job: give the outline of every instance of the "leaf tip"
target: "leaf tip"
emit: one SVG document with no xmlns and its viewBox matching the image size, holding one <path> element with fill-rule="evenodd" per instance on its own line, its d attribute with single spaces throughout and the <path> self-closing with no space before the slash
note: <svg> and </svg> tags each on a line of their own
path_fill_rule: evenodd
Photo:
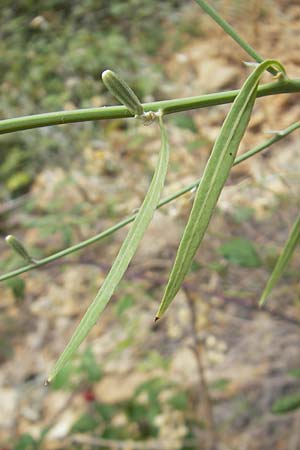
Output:
<svg viewBox="0 0 300 450">
<path fill-rule="evenodd" d="M 160 316 L 156 315 L 154 321 L 155 324 L 160 318 Z"/>
</svg>

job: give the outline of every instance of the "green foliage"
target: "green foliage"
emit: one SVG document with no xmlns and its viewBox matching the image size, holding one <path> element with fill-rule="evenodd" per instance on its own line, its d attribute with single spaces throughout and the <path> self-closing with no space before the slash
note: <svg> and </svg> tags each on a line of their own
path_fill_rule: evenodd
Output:
<svg viewBox="0 0 300 450">
<path fill-rule="evenodd" d="M 23 171 L 14 172 L 8 179 L 6 183 L 6 186 L 9 191 L 13 194 L 21 194 L 26 191 L 29 186 L 31 183 L 32 179 L 30 175 L 26 172 L 22 170 Z"/>
<path fill-rule="evenodd" d="M 95 405 L 95 411 L 100 415 L 102 420 L 108 424 L 110 423 L 113 417 L 116 413 L 118 411 L 118 407 L 114 405 L 102 403 L 97 402 Z"/>
<path fill-rule="evenodd" d="M 214 382 L 210 384 L 210 388 L 213 390 L 224 391 L 228 388 L 231 382 L 231 380 L 227 378 L 220 378 L 214 381 Z"/>
<path fill-rule="evenodd" d="M 194 120 L 192 116 L 187 114 L 178 114 L 180 115 L 175 115 L 172 120 L 173 123 L 179 128 L 187 129 L 194 133 L 197 133 L 198 130 Z"/>
<path fill-rule="evenodd" d="M 188 407 L 188 398 L 185 392 L 181 391 L 176 393 L 170 398 L 169 403 L 170 407 L 176 410 L 186 410 Z"/>
<path fill-rule="evenodd" d="M 155 351 L 150 351 L 144 359 L 140 362 L 139 367 L 141 370 L 146 371 L 153 369 L 161 368 L 165 370 L 167 370 L 169 366 L 170 362 L 170 359 L 161 355 L 159 352 Z"/>
<path fill-rule="evenodd" d="M 20 148 L 17 146 L 12 146 L 12 148 L 8 145 L 9 149 L 0 149 L 2 156 L 2 163 L 0 166 L 0 183 L 3 183 L 7 190 L 11 192 L 12 196 L 16 196 L 21 194 L 28 189 L 33 179 L 33 173 L 30 167 L 30 156 Z"/>
<path fill-rule="evenodd" d="M 156 422 L 157 417 L 161 415 L 164 408 L 165 407 L 180 411 L 184 414 L 188 411 L 189 405 L 186 393 L 180 389 L 177 385 L 169 383 L 165 378 L 154 377 L 145 382 L 141 383 L 135 391 L 132 397 L 127 400 L 109 404 L 94 400 L 92 406 L 75 421 L 72 427 L 72 433 L 92 433 L 96 436 L 99 434 L 102 438 L 121 439 L 132 439 L 141 440 L 157 437 L 158 428 Z M 113 419 L 122 416 L 122 422 L 119 423 Z M 167 394 L 166 399 L 163 400 L 164 394 Z"/>
<path fill-rule="evenodd" d="M 72 433 L 85 433 L 94 431 L 99 425 L 99 423 L 92 415 L 88 414 L 84 414 L 79 417 L 79 418 L 73 425 L 71 429 Z"/>
<path fill-rule="evenodd" d="M 283 396 L 276 400 L 274 404 L 272 406 L 272 413 L 277 414 L 284 414 L 294 410 L 300 408 L 300 394 L 290 394 L 292 395 L 287 395 Z"/>
<path fill-rule="evenodd" d="M 13 447 L 12 450 L 37 450 L 38 446 L 37 442 L 36 442 L 30 434 L 26 433 L 25 433 L 21 435 L 21 436 Z"/>
<path fill-rule="evenodd" d="M 278 398 L 273 404 L 271 408 L 272 413 L 277 414 L 285 414 L 300 408 L 300 394 L 296 393 L 292 393 L 294 394 L 290 394 L 284 395 Z M 294 378 L 300 378 L 300 368 L 296 367 L 287 371 L 288 375 Z"/>
<path fill-rule="evenodd" d="M 79 367 L 79 372 L 81 372 L 85 373 L 87 381 L 91 383 L 96 382 L 100 380 L 102 376 L 102 373 L 95 359 L 95 357 L 91 349 L 91 348 L 88 347 L 83 354 L 81 359 L 81 363 Z"/>
<path fill-rule="evenodd" d="M 288 376 L 289 375 L 295 378 L 300 378 L 300 368 L 292 368 L 294 369 L 290 369 L 288 372 Z"/>
<path fill-rule="evenodd" d="M 247 267 L 251 268 L 260 267 L 262 263 L 252 242 L 245 238 L 235 238 L 229 240 L 218 249 L 219 254 L 220 254 L 229 261 L 234 264 L 238 265 L 242 267 Z"/>
<path fill-rule="evenodd" d="M 177 386 L 170 383 L 165 378 L 155 377 L 141 384 L 136 390 L 133 398 L 124 404 L 123 406 L 129 422 L 137 423 L 139 426 L 140 438 L 156 437 L 158 429 L 155 420 L 162 412 L 162 406 L 165 401 L 173 410 L 179 410 L 183 411 L 188 409 L 188 403 L 186 393 L 180 390 Z M 174 394 L 167 400 L 162 400 L 164 392 L 171 392 Z"/>
<path fill-rule="evenodd" d="M 16 300 L 23 300 L 25 295 L 25 281 L 22 279 L 18 277 L 16 277 L 6 281 L 6 285 L 11 289 Z"/>
</svg>

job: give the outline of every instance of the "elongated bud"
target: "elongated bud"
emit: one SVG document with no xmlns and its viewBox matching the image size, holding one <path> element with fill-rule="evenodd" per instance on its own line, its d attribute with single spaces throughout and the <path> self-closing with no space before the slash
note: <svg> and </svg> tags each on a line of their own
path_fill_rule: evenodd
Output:
<svg viewBox="0 0 300 450">
<path fill-rule="evenodd" d="M 125 105 L 128 110 L 133 114 L 137 116 L 141 116 L 144 112 L 143 107 L 138 98 L 131 88 L 127 84 L 127 83 L 114 72 L 110 70 L 105 70 L 102 74 L 102 78 L 103 82 L 106 87 L 115 98 L 120 102 Z"/>
<path fill-rule="evenodd" d="M 36 262 L 29 254 L 25 248 L 21 243 L 20 241 L 16 239 L 13 235 L 8 235 L 5 239 L 5 240 L 9 246 L 13 249 L 13 251 L 23 258 L 27 263 L 36 263 Z"/>
</svg>

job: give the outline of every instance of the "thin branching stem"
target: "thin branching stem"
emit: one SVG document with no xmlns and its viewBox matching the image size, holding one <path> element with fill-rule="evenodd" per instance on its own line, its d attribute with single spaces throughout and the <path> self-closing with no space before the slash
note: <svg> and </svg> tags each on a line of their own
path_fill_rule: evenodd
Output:
<svg viewBox="0 0 300 450">
<path fill-rule="evenodd" d="M 203 353 L 204 348 L 198 335 L 197 324 L 197 310 L 194 297 L 186 286 L 182 286 L 185 294 L 190 315 L 190 334 L 193 342 L 190 347 L 195 357 L 199 379 L 199 387 L 198 398 L 202 400 L 202 404 L 208 433 L 209 441 L 207 447 L 208 450 L 217 448 L 218 438 L 215 420 L 213 410 L 213 403 L 211 399 L 203 361 Z"/>
<path fill-rule="evenodd" d="M 223 29 L 240 47 L 244 49 L 246 53 L 252 57 L 256 62 L 260 63 L 266 60 L 259 53 L 255 51 L 253 47 L 246 42 L 234 29 L 226 20 L 221 17 L 217 11 L 204 0 L 195 0 L 198 5 Z M 277 70 L 272 67 L 266 69 L 273 75 L 277 75 Z"/>
<path fill-rule="evenodd" d="M 62 111 L 5 119 L 0 121 L 0 134 L 5 134 L 25 130 L 49 126 L 80 122 L 133 117 L 125 106 L 112 106 L 108 107 L 81 109 L 69 111 Z M 152 111 L 157 113 L 160 109 L 164 111 L 164 115 L 173 113 L 224 104 L 232 103 L 238 94 L 240 90 L 233 90 L 219 93 L 208 94 L 192 97 L 177 99 L 160 101 L 143 104 L 144 112 Z M 300 92 L 300 78 L 296 79 L 290 79 L 276 80 L 275 82 L 264 84 L 258 88 L 257 97 L 261 97 L 278 94 Z"/>
<path fill-rule="evenodd" d="M 100 233 L 92 237 L 77 244 L 55 253 L 45 258 L 39 260 L 34 264 L 29 264 L 7 273 L 0 276 L 0 281 L 3 281 L 45 265 L 82 249 L 112 234 L 132 222 L 135 218 L 136 214 L 132 215 Z M 274 143 L 279 141 L 300 127 L 300 122 L 296 122 L 282 131 L 278 132 L 271 138 L 263 142 L 247 152 L 236 158 L 233 166 L 237 165 L 274 144 Z M 159 203 L 157 208 L 160 208 L 192 190 L 199 185 L 201 178 L 165 198 Z"/>
</svg>

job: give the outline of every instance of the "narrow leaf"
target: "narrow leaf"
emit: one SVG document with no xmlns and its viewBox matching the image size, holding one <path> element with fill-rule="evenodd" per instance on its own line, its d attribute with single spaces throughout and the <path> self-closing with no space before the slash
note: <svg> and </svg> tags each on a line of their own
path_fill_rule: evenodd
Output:
<svg viewBox="0 0 300 450">
<path fill-rule="evenodd" d="M 167 170 L 169 155 L 169 145 L 167 136 L 162 119 L 161 114 L 159 117 L 162 143 L 158 161 L 150 186 L 144 200 L 132 225 L 108 274 L 95 298 L 89 307 L 66 347 L 50 373 L 48 378 L 46 384 L 50 383 L 63 366 L 67 363 L 92 328 L 96 323 L 100 315 L 109 301 L 126 270 L 137 249 L 140 242 L 152 218 L 159 201 L 164 184 Z"/>
<path fill-rule="evenodd" d="M 155 319 L 158 320 L 166 310 L 174 298 L 180 287 L 191 265 L 194 255 L 199 247 L 209 223 L 220 194 L 227 179 L 232 166 L 241 140 L 246 130 L 255 101 L 259 80 L 263 72 L 270 66 L 275 66 L 284 73 L 284 67 L 278 62 L 274 60 L 266 60 L 257 67 L 246 80 L 234 102 L 225 120 L 220 133 L 213 147 L 211 154 L 204 171 L 203 176 L 197 190 L 190 216 L 180 243 L 173 268 L 158 311 Z"/>
<path fill-rule="evenodd" d="M 263 306 L 266 301 L 272 290 L 283 274 L 292 256 L 297 244 L 300 242 L 300 215 L 295 222 L 293 226 L 289 236 L 286 242 L 281 254 L 278 259 L 276 264 L 259 301 L 259 306 Z"/>
</svg>

